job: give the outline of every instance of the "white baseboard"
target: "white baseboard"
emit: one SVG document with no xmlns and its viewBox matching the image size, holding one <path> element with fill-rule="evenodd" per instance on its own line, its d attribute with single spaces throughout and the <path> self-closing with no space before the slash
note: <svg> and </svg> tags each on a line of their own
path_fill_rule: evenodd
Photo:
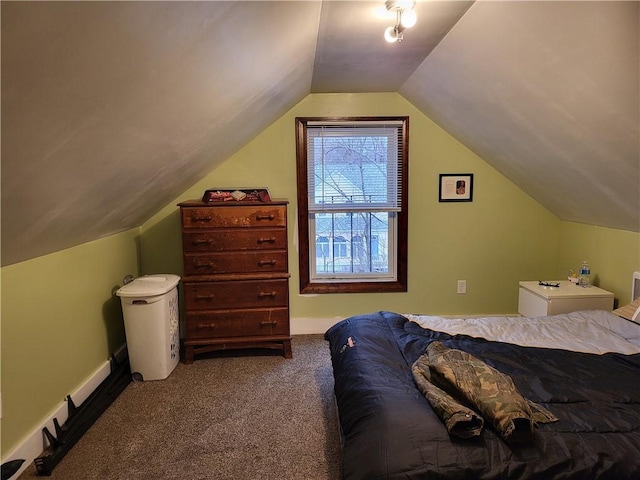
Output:
<svg viewBox="0 0 640 480">
<path fill-rule="evenodd" d="M 26 460 L 19 470 L 11 479 L 17 479 L 23 471 L 27 469 L 31 464 L 50 444 L 43 433 L 45 426 L 54 436 L 56 432 L 53 421 L 55 417 L 61 426 L 65 423 L 68 417 L 68 409 L 67 402 L 65 399 L 46 419 L 40 426 L 36 428 L 28 435 L 2 459 L 2 463 L 20 459 Z M 111 365 L 110 360 L 108 360 L 99 367 L 70 395 L 73 402 L 76 406 L 80 406 L 105 379 L 107 378 L 111 371 Z M 115 356 L 119 362 L 126 354 L 126 346 L 122 345 L 117 351 Z"/>
<path fill-rule="evenodd" d="M 321 318 L 307 318 L 303 317 L 299 318 L 292 318 L 290 321 L 290 329 L 291 335 L 316 334 L 324 334 L 329 328 L 345 318 L 345 316 L 339 316 L 341 317 Z"/>
</svg>

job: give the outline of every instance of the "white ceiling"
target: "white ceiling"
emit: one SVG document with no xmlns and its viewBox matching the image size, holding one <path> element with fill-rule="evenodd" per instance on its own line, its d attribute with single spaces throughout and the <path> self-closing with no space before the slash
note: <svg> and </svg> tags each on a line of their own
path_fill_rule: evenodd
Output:
<svg viewBox="0 0 640 480">
<path fill-rule="evenodd" d="M 1 176 L 2 265 L 7 265 L 136 227 L 201 178 L 311 92 L 369 92 L 396 91 L 562 219 L 640 232 L 640 2 L 544 1 L 417 1 L 418 25 L 406 32 L 403 44 L 389 45 L 381 37 L 388 22 L 373 15 L 383 1 L 307 1 L 165 2 L 1 2 L 2 147 Z"/>
</svg>

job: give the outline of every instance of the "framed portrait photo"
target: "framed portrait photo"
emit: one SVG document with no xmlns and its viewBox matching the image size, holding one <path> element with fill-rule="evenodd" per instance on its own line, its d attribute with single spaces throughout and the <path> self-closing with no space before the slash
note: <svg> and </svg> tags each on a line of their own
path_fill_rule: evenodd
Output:
<svg viewBox="0 0 640 480">
<path fill-rule="evenodd" d="M 439 174 L 439 202 L 471 202 L 473 198 L 473 174 L 467 174 Z"/>
</svg>

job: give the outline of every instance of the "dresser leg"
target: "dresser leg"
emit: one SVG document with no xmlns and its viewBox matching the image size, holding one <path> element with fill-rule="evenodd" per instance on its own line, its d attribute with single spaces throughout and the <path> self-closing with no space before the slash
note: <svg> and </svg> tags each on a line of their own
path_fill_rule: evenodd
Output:
<svg viewBox="0 0 640 480">
<path fill-rule="evenodd" d="M 283 343 L 283 352 L 284 358 L 289 359 L 293 358 L 292 357 L 292 353 L 291 340 L 284 340 Z"/>
<path fill-rule="evenodd" d="M 195 361 L 194 360 L 193 346 L 185 346 L 184 351 L 184 356 L 183 363 L 186 364 L 191 364 Z"/>
</svg>

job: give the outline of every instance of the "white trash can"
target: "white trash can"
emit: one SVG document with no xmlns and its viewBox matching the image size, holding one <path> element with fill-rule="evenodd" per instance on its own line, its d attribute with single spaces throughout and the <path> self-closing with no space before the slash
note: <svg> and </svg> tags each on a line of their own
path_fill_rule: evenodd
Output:
<svg viewBox="0 0 640 480">
<path fill-rule="evenodd" d="M 142 276 L 125 285 L 115 293 L 121 298 L 130 366 L 134 380 L 164 380 L 175 368 L 179 360 L 179 319 L 178 288 L 179 276 L 170 274 Z"/>
</svg>

